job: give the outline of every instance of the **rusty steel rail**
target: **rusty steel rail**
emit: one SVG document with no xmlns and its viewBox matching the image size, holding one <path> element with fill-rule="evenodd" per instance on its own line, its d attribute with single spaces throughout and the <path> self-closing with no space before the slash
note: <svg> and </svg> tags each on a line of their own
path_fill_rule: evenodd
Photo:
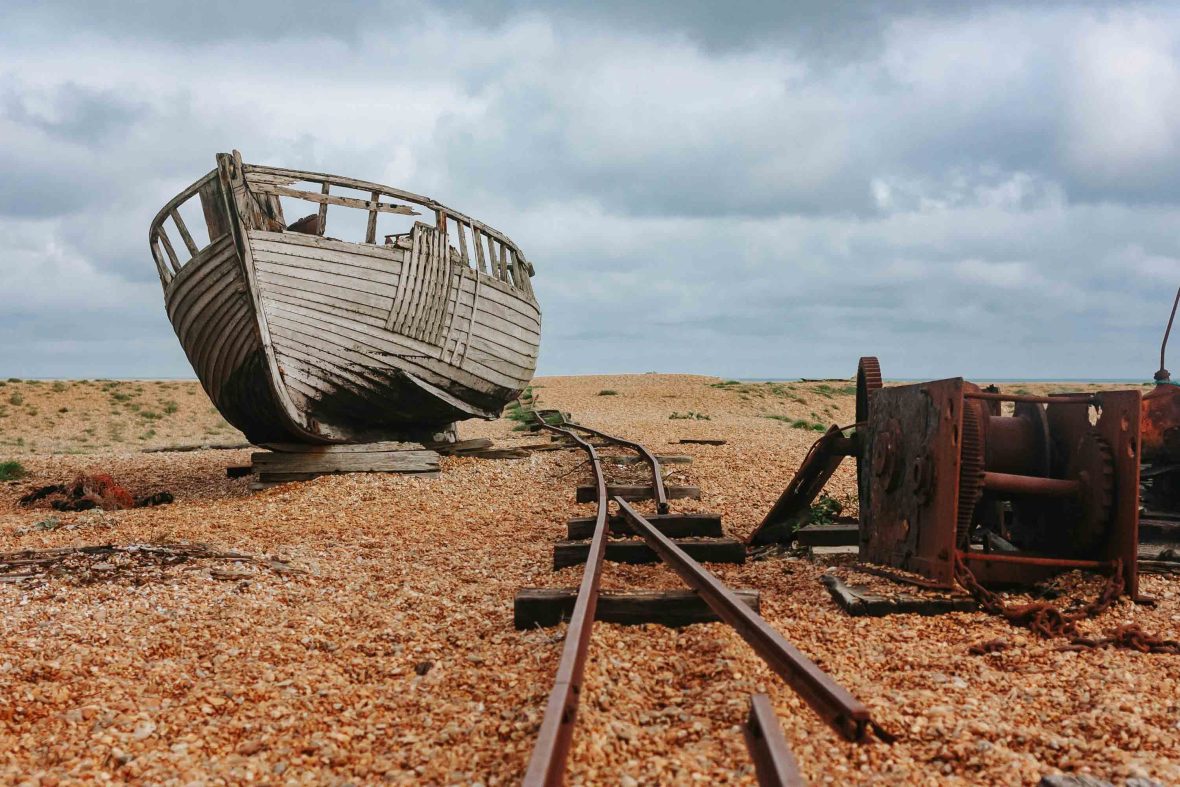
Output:
<svg viewBox="0 0 1180 787">
<path fill-rule="evenodd" d="M 786 741 L 768 696 L 764 694 L 753 694 L 751 698 L 750 710 L 743 728 L 743 733 L 755 767 L 758 784 L 762 787 L 805 787 L 806 783 L 797 762 Z"/>
<path fill-rule="evenodd" d="M 848 740 L 856 742 L 867 742 L 870 730 L 883 740 L 890 742 L 893 738 L 874 722 L 868 709 L 738 598 L 729 587 L 687 554 L 656 528 L 641 514 L 620 497 L 614 497 L 619 510 L 634 529 L 663 561 L 703 598 L 719 617 L 734 628 L 770 667 L 786 681 L 827 723 Z"/>
<path fill-rule="evenodd" d="M 608 442 L 625 447 L 638 452 L 651 469 L 652 482 L 658 513 L 665 514 L 669 512 L 669 507 L 661 467 L 655 455 L 648 449 L 639 443 L 605 433 L 595 429 L 574 422 L 566 421 L 563 415 L 562 420 L 563 426 L 569 429 L 578 429 L 588 433 Z"/>
<path fill-rule="evenodd" d="M 608 502 L 605 477 L 597 453 L 592 445 L 571 431 L 547 424 L 537 416 L 543 428 L 571 438 L 587 453 L 594 473 L 598 496 L 596 519 L 590 549 L 567 630 L 554 684 L 548 699 L 544 716 L 523 782 L 531 787 L 562 785 L 576 719 L 585 666 L 597 604 L 608 530 L 607 523 Z"/>
</svg>

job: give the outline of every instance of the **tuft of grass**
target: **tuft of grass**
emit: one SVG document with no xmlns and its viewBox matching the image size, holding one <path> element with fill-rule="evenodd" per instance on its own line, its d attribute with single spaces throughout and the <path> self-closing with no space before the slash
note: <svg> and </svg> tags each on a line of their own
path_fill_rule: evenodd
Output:
<svg viewBox="0 0 1180 787">
<path fill-rule="evenodd" d="M 163 403 L 163 410 L 165 414 L 173 414 L 177 412 L 179 408 L 178 403 L 172 400 L 168 400 Z"/>
<path fill-rule="evenodd" d="M 709 415 L 689 411 L 685 413 L 673 412 L 669 417 L 670 420 L 711 420 Z"/>
<path fill-rule="evenodd" d="M 8 383 L 17 383 L 22 382 L 21 378 L 11 377 L 6 379 Z"/>
<path fill-rule="evenodd" d="M 111 397 L 114 401 L 119 402 L 124 402 L 128 401 L 132 398 L 133 394 L 117 391 L 111 392 Z"/>
<path fill-rule="evenodd" d="M 153 411 L 149 410 L 143 410 L 138 413 L 140 417 L 148 421 L 156 420 L 162 417 L 159 414 Z"/>
<path fill-rule="evenodd" d="M 820 423 L 778 414 L 765 414 L 761 417 L 786 423 L 793 428 L 822 432 L 827 431 L 827 427 Z"/>
<path fill-rule="evenodd" d="M 598 392 L 597 396 L 614 396 L 618 395 L 618 391 L 611 389 L 603 389 Z"/>
<path fill-rule="evenodd" d="M 19 479 L 25 477 L 28 473 L 21 463 L 16 461 L 0 462 L 0 481 L 10 481 Z M 17 444 L 24 444 L 22 440 Z"/>
<path fill-rule="evenodd" d="M 55 381 L 51 387 L 54 392 L 62 392 L 66 391 L 68 387 L 67 384 L 62 381 Z"/>
<path fill-rule="evenodd" d="M 11 405 L 18 406 L 24 403 L 24 399 L 23 395 L 18 392 L 14 392 L 9 396 L 8 400 Z"/>
</svg>

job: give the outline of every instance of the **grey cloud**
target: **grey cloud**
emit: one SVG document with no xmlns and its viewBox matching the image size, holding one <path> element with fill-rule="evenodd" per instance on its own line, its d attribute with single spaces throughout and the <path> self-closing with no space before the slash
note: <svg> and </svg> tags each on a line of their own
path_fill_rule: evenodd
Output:
<svg viewBox="0 0 1180 787">
<path fill-rule="evenodd" d="M 1176 73 L 1180 15 L 1162 6 L 899 4 L 625 4 L 612 1 L 575 7 L 526 2 L 419 4 L 358 3 L 330 12 L 320 3 L 152 4 L 152 12 L 113 4 L 5 7 L 0 42 L 20 43 L 26 60 L 0 57 L 7 79 L 0 144 L 0 276 L 21 288 L 0 288 L 1 374 L 145 375 L 190 373 L 166 320 L 145 239 L 148 221 L 167 199 L 212 167 L 213 153 L 239 146 L 249 160 L 357 175 L 430 194 L 509 232 L 534 262 L 545 319 L 542 372 L 693 371 L 734 376 L 849 375 L 859 354 L 879 353 L 889 374 L 904 376 L 1148 376 L 1180 263 L 1180 181 L 1166 160 L 1180 134 L 1180 117 L 1166 109 Z M 1128 52 L 1150 66 L 1143 80 L 1112 67 Z M 75 51 L 111 69 L 61 68 Z M 14 32 L 48 42 L 36 50 Z"/>
<path fill-rule="evenodd" d="M 146 115 L 148 109 L 145 103 L 130 101 L 111 90 L 95 90 L 73 83 L 67 83 L 56 87 L 48 98 L 49 107 L 40 108 L 32 105 L 29 95 L 18 93 L 10 89 L 4 99 L 0 119 L 41 130 L 50 138 L 88 146 L 95 146 L 126 130 Z"/>
</svg>

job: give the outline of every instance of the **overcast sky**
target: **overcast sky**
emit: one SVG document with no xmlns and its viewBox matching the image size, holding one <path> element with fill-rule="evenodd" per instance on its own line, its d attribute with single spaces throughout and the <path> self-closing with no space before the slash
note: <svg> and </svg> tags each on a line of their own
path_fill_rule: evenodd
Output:
<svg viewBox="0 0 1180 787">
<path fill-rule="evenodd" d="M 869 3 L 598 0 L 580 7 L 526 2 L 84 2 L 0 5 L 0 376 L 193 376 L 168 321 L 146 238 L 149 221 L 166 200 L 213 167 L 215 153 L 240 148 L 246 161 L 333 172 L 425 193 L 508 232 L 534 263 L 544 323 L 540 373 L 693 372 L 733 377 L 848 376 L 862 354 L 879 354 L 887 377 L 1150 378 L 1180 270 L 1180 15 L 1176 5 Z"/>
</svg>

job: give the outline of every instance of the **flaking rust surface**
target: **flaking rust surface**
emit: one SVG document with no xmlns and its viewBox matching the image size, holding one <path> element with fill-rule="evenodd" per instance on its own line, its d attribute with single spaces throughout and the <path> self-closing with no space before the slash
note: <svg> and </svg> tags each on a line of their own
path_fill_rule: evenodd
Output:
<svg viewBox="0 0 1180 787">
<path fill-rule="evenodd" d="M 522 775 L 558 657 L 562 629 L 514 632 L 511 597 L 519 586 L 574 586 L 581 568 L 551 572 L 552 542 L 564 538 L 566 518 L 593 510 L 573 503 L 573 487 L 586 477 L 577 451 L 548 452 L 513 461 L 444 458 L 441 479 L 364 475 L 330 477 L 250 495 L 247 480 L 226 480 L 224 465 L 247 462 L 248 451 L 141 454 L 127 452 L 72 455 L 20 454 L 32 476 L 0 487 L 0 552 L 94 544 L 201 542 L 307 572 L 187 564 L 82 583 L 54 576 L 35 586 L 0 585 L 0 783 L 46 785 L 100 781 L 164 784 L 513 783 Z M 859 746 L 840 741 L 726 626 L 714 623 L 679 630 L 596 624 L 569 777 L 570 784 L 754 783 L 739 726 L 752 691 L 767 691 L 807 779 L 816 784 L 1034 784 L 1044 773 L 1078 771 L 1119 782 L 1133 775 L 1180 783 L 1180 658 L 1117 651 L 1065 652 L 980 613 L 853 620 L 835 608 L 818 577 L 832 566 L 779 557 L 714 569 L 731 586 L 761 589 L 763 615 L 869 707 L 900 743 Z M 851 422 L 853 398 L 845 383 L 713 386 L 715 378 L 646 375 L 538 379 L 542 406 L 561 406 L 589 425 L 642 441 L 655 451 L 692 454 L 693 465 L 669 467 L 678 482 L 701 486 L 701 501 L 675 501 L 672 509 L 721 512 L 727 534 L 745 536 L 772 504 L 817 433 L 764 417 Z M 178 502 L 156 509 L 77 514 L 19 510 L 12 502 L 23 489 L 102 469 L 136 492 L 169 489 Z M 1141 589 L 1159 601 L 1154 609 L 1121 602 L 1084 630 L 1094 635 L 1130 620 L 1172 638 L 1180 627 L 1176 578 L 1147 576 Z M 677 588 L 681 582 L 663 567 L 606 565 L 604 588 Z M 504 448 L 545 439 L 500 422 L 463 424 L 461 437 L 491 436 Z M 982 657 L 965 654 L 969 645 L 989 639 L 1006 639 L 1009 649 Z M 839 470 L 828 490 L 838 497 L 855 493 L 851 466 Z M 727 439 L 724 446 L 669 445 L 684 437 Z M 1066 578 L 1061 589 L 1084 596 L 1093 583 Z M 50 442 L 28 420 L 25 446 Z M 57 425 L 53 450 L 87 449 L 66 444 Z M 835 570 L 865 581 L 839 558 Z M 705 419 L 669 419 L 691 411 Z"/>
</svg>

